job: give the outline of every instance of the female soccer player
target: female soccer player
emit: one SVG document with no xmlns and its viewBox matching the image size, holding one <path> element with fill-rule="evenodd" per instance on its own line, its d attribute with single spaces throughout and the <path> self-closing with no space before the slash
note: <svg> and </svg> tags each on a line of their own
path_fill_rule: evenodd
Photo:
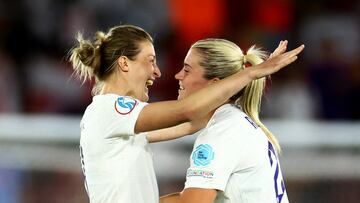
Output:
<svg viewBox="0 0 360 203">
<path fill-rule="evenodd" d="M 172 194 L 161 198 L 160 203 L 176 202 L 187 203 L 252 203 L 256 202 L 277 203 L 287 203 L 288 199 L 278 159 L 278 152 L 280 152 L 280 146 L 277 140 L 259 119 L 259 114 L 261 99 L 265 84 L 265 78 L 261 78 L 251 82 L 244 88 L 218 108 L 212 111 L 206 116 L 208 121 L 207 126 L 195 134 L 199 135 L 195 142 L 190 159 L 190 166 L 187 171 L 184 191 L 180 193 Z M 237 45 L 229 41 L 221 39 L 205 39 L 197 42 L 191 47 L 185 59 L 183 69 L 174 76 L 179 82 L 180 87 L 178 99 L 183 100 L 203 88 L 220 82 L 234 74 L 254 68 L 267 58 L 266 54 L 253 46 L 245 54 Z M 269 60 L 286 51 L 287 41 L 282 41 Z"/>
<path fill-rule="evenodd" d="M 85 184 L 91 203 L 109 202 L 144 203 L 154 203 L 159 201 L 158 191 L 151 153 L 147 141 L 158 141 L 176 138 L 176 136 L 192 133 L 194 128 L 190 121 L 201 118 L 225 102 L 233 95 L 254 79 L 260 78 L 273 73 L 296 60 L 297 54 L 301 52 L 301 48 L 274 58 L 246 71 L 242 71 L 205 88 L 182 100 L 161 102 L 148 104 L 148 88 L 161 74 L 156 64 L 156 57 L 151 36 L 141 28 L 130 25 L 124 25 L 110 28 L 109 33 L 97 32 L 94 41 L 85 40 L 80 34 L 78 38 L 78 45 L 72 49 L 70 59 L 75 73 L 85 80 L 95 80 L 93 91 L 94 95 L 92 103 L 87 107 L 80 124 L 81 129 L 80 148 L 82 166 L 85 177 Z M 150 133 L 146 132 L 173 126 L 183 124 L 168 131 L 164 130 Z M 174 135 L 168 136 L 163 132 L 170 132 Z"/>
</svg>

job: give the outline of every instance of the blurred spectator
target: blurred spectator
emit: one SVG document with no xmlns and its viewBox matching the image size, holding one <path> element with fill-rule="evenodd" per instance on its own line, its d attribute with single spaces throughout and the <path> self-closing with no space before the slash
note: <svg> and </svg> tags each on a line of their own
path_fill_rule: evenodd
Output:
<svg viewBox="0 0 360 203">
<path fill-rule="evenodd" d="M 312 85 L 317 88 L 320 94 L 322 111 L 321 112 L 321 117 L 328 119 L 347 119 L 351 117 L 351 106 L 348 101 L 350 101 L 350 87 L 350 76 L 349 67 L 343 61 L 339 59 L 340 55 L 339 51 L 333 42 L 329 40 L 319 41 L 322 46 L 321 53 L 319 60 L 310 64 L 311 69 L 310 74 Z"/>
<path fill-rule="evenodd" d="M 221 34 L 225 24 L 226 20 L 226 15 L 227 11 L 226 2 L 221 0 L 200 0 L 196 1 L 188 0 L 170 0 L 169 7 L 171 13 L 170 17 L 173 28 L 176 34 L 175 37 L 181 41 L 177 41 L 184 49 L 188 49 L 189 46 L 197 40 L 208 37 L 215 37 Z"/>
<path fill-rule="evenodd" d="M 177 83 L 172 77 L 181 68 L 186 51 L 193 41 L 205 37 L 224 37 L 237 43 L 244 49 L 255 43 L 271 51 L 281 39 L 288 39 L 291 44 L 305 43 L 307 48 L 302 59 L 302 76 L 297 78 L 284 78 L 280 75 L 268 95 L 273 109 L 265 107 L 265 115 L 272 117 L 340 119 L 359 119 L 360 115 L 358 106 L 359 100 L 358 56 L 360 47 L 358 16 L 359 2 L 352 0 L 346 3 L 333 0 L 329 1 L 322 0 L 310 3 L 301 1 L 283 0 L 275 0 L 270 2 L 263 0 L 248 2 L 231 0 L 223 1 L 216 0 L 191 2 L 176 0 L 141 0 L 137 1 L 127 0 L 104 0 L 100 1 L 94 0 L 86 1 L 82 0 L 54 2 L 50 0 L 0 1 L 0 59 L 1 71 L 0 92 L 2 99 L 0 106 L 0 112 L 65 113 L 80 113 L 91 99 L 87 84 L 81 89 L 71 86 L 80 81 L 72 79 L 68 80 L 71 70 L 64 61 L 77 31 L 86 30 L 104 30 L 116 24 L 127 23 L 139 25 L 154 35 L 159 64 L 163 75 L 152 87 L 151 101 L 176 98 Z M 276 106 L 284 106 L 286 102 L 288 111 L 274 112 Z M 296 106 L 308 107 L 306 111 L 300 111 Z M 67 98 L 63 102 L 60 98 Z M 293 77 L 288 75 L 283 77 Z"/>
<path fill-rule="evenodd" d="M 271 84 L 267 92 L 265 93 L 263 103 L 264 107 L 262 108 L 264 109 L 263 113 L 265 117 L 270 118 L 282 119 L 309 120 L 317 118 L 319 109 L 318 108 L 319 101 L 318 92 L 312 89 L 306 74 L 306 69 L 303 64 L 296 62 L 293 67 L 287 70 L 277 74 L 273 76 L 271 80 Z"/>
<path fill-rule="evenodd" d="M 356 90 L 352 87 L 351 78 L 351 64 L 354 64 L 358 59 L 358 51 L 360 47 L 360 40 L 359 25 L 356 19 L 349 15 L 340 15 L 338 16 L 311 18 L 302 28 L 301 33 L 301 37 L 307 46 L 307 50 L 304 55 L 307 63 L 310 69 L 309 74 L 312 86 L 319 93 L 320 99 L 320 117 L 324 119 L 351 119 L 353 116 L 353 110 L 356 107 L 350 102 Z"/>
<path fill-rule="evenodd" d="M 3 112 L 15 112 L 19 111 L 19 96 L 18 94 L 19 92 L 16 73 L 14 71 L 14 64 L 11 58 L 7 56 L 7 55 L 1 48 L 1 44 L 0 47 L 0 99 L 0 113 Z"/>
<path fill-rule="evenodd" d="M 25 69 L 28 82 L 29 82 L 28 91 L 25 97 L 27 102 L 26 105 L 26 111 L 32 113 L 40 112 L 49 113 L 80 113 L 84 111 L 83 106 L 89 102 L 87 99 L 89 95 L 88 91 L 80 88 L 80 81 L 75 78 L 70 77 L 71 73 L 66 71 L 66 68 L 56 56 L 48 55 L 41 53 L 34 54 L 33 57 L 27 61 Z"/>
</svg>

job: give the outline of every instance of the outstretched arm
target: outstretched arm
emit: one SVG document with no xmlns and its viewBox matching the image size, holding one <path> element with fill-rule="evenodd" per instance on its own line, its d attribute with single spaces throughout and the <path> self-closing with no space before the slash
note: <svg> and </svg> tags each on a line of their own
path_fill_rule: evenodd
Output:
<svg viewBox="0 0 360 203">
<path fill-rule="evenodd" d="M 166 128 L 180 124 L 189 121 L 201 118 L 207 115 L 211 111 L 225 102 L 232 96 L 253 80 L 267 76 L 276 72 L 295 61 L 297 59 L 297 55 L 304 49 L 304 45 L 302 45 L 293 50 L 271 58 L 268 60 L 251 68 L 246 69 L 208 86 L 181 100 L 175 101 L 156 102 L 145 106 L 138 117 L 135 127 L 135 133 L 146 132 L 159 129 Z"/>
<path fill-rule="evenodd" d="M 154 142 L 165 141 L 175 139 L 188 135 L 192 134 L 201 129 L 205 127 L 209 119 L 205 117 L 204 118 L 198 119 L 188 122 L 186 122 L 176 126 L 162 129 L 158 130 L 152 131 L 147 134 L 147 138 L 150 143 Z"/>
</svg>

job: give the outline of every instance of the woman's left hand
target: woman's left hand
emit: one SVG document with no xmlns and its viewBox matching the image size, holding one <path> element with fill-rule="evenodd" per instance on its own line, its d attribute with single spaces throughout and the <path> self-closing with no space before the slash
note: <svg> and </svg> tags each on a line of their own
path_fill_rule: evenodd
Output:
<svg viewBox="0 0 360 203">
<path fill-rule="evenodd" d="M 285 41 L 280 41 L 279 45 L 278 46 L 274 51 L 274 52 L 270 54 L 269 59 L 270 59 L 283 53 L 286 51 L 288 42 L 287 40 L 283 40 Z"/>
</svg>

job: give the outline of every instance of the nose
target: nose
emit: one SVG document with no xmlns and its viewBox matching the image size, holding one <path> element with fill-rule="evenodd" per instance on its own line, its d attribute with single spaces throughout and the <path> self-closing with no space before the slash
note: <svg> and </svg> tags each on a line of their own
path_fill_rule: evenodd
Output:
<svg viewBox="0 0 360 203">
<path fill-rule="evenodd" d="M 157 66 L 154 70 L 154 73 L 155 77 L 159 77 L 157 78 L 161 77 L 161 72 L 159 68 Z"/>
<path fill-rule="evenodd" d="M 181 80 L 183 77 L 183 73 L 182 72 L 184 71 L 180 70 L 179 72 L 175 74 L 175 79 L 177 80 Z"/>
</svg>

